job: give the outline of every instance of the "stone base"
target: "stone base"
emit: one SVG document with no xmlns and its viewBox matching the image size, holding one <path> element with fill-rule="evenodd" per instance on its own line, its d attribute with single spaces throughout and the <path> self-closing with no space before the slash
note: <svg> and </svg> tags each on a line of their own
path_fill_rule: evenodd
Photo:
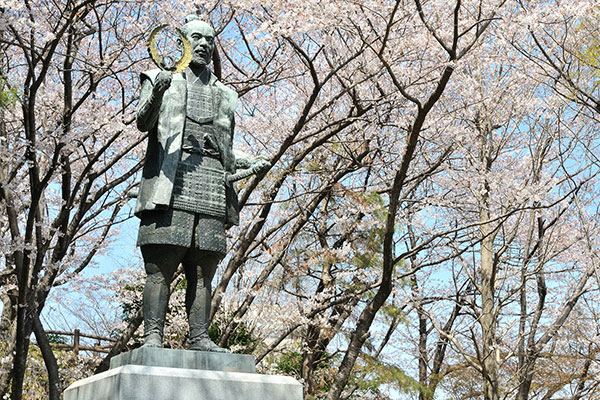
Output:
<svg viewBox="0 0 600 400">
<path fill-rule="evenodd" d="M 142 347 L 133 351 L 113 357 L 108 371 L 76 382 L 64 391 L 64 400 L 242 400 L 302 400 L 302 385 L 292 377 L 256 374 L 253 356 L 244 355 Z"/>
<path fill-rule="evenodd" d="M 254 357 L 250 355 L 182 350 L 162 348 L 141 347 L 134 350 L 116 356 L 111 359 L 110 366 L 111 369 L 127 365 L 140 365 L 158 367 L 181 368 L 186 369 L 252 373 L 256 373 Z"/>
<path fill-rule="evenodd" d="M 64 393 L 64 400 L 232 400 L 236 399 L 253 400 L 302 400 L 302 385 L 290 377 L 231 372 L 200 370 L 132 365 L 125 365 L 79 381 L 70 386 Z"/>
</svg>

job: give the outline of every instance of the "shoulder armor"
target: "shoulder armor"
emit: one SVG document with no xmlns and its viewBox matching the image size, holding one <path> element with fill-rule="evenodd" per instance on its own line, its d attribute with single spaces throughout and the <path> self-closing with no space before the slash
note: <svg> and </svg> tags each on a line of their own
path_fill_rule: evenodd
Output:
<svg viewBox="0 0 600 400">
<path fill-rule="evenodd" d="M 140 81 L 142 82 L 146 79 L 147 79 L 151 80 L 149 81 L 154 84 L 154 82 L 157 76 L 161 71 L 161 69 L 153 69 L 151 70 L 145 71 L 140 74 Z M 173 80 L 183 80 L 184 78 L 182 73 L 175 73 L 177 74 L 173 74 Z"/>
<path fill-rule="evenodd" d="M 215 86 L 220 89 L 222 96 L 222 100 L 227 102 L 228 107 L 233 111 L 234 111 L 237 105 L 238 100 L 238 96 L 237 92 L 229 88 L 219 81 L 215 81 Z"/>
<path fill-rule="evenodd" d="M 142 83 L 145 79 L 149 79 L 153 84 L 159 72 L 161 72 L 161 70 L 157 68 L 158 69 L 154 69 L 142 72 L 140 75 L 140 80 Z"/>
</svg>

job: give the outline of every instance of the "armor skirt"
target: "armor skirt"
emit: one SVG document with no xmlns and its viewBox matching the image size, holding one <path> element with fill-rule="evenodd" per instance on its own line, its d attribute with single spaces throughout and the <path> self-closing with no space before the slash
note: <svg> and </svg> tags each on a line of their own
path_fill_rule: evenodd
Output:
<svg viewBox="0 0 600 400">
<path fill-rule="evenodd" d="M 173 197 L 170 208 L 166 210 L 155 210 L 141 214 L 137 245 L 140 246 L 150 244 L 168 244 L 216 252 L 224 256 L 226 252 L 225 217 L 224 213 L 225 205 L 223 175 L 218 173 L 223 170 L 220 160 L 210 157 L 205 157 L 200 154 L 183 152 L 174 187 Z M 219 186 L 219 175 L 221 182 Z"/>
</svg>

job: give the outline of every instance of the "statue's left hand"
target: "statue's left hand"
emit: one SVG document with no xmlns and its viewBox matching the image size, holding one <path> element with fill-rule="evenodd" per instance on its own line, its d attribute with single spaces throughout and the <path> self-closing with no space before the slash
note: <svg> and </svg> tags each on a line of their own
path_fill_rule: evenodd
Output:
<svg viewBox="0 0 600 400">
<path fill-rule="evenodd" d="M 170 72 L 166 71 L 160 71 L 156 77 L 154 84 L 154 91 L 158 93 L 158 94 L 162 94 L 163 93 L 170 87 L 172 79 L 172 75 Z"/>
<path fill-rule="evenodd" d="M 244 164 L 244 168 L 238 170 L 236 173 L 227 175 L 226 180 L 229 182 L 234 182 L 259 173 L 266 171 L 271 165 L 268 158 L 264 156 L 260 156 L 254 157 L 246 155 L 243 159 L 239 157 L 236 161 L 236 167 L 239 168 L 240 164 Z"/>
<path fill-rule="evenodd" d="M 253 161 L 253 168 L 256 174 L 257 173 L 258 173 L 268 169 L 271 165 L 269 158 L 265 156 L 259 155 Z"/>
</svg>

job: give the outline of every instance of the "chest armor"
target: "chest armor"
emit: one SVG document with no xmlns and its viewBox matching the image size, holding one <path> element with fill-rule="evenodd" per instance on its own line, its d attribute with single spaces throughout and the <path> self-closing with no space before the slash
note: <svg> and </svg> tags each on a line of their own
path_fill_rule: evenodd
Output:
<svg viewBox="0 0 600 400">
<path fill-rule="evenodd" d="M 211 86 L 200 83 L 187 83 L 186 117 L 182 147 L 183 151 L 179 162 L 175 179 L 172 201 L 173 208 L 221 218 L 225 218 L 226 201 L 224 179 L 224 172 L 218 149 L 218 145 L 214 136 L 213 122 L 217 115 L 220 98 L 219 91 Z"/>
<path fill-rule="evenodd" d="M 203 124 L 212 123 L 216 116 L 218 104 L 218 90 L 213 90 L 212 86 L 199 83 L 189 83 L 187 86 L 186 117 L 199 124 Z"/>
<path fill-rule="evenodd" d="M 184 151 L 202 153 L 214 157 L 219 157 L 218 145 L 214 136 L 213 125 L 213 121 L 216 117 L 220 100 L 219 95 L 220 91 L 209 85 L 205 85 L 201 83 L 188 83 L 187 88 L 186 118 L 182 148 Z"/>
</svg>

